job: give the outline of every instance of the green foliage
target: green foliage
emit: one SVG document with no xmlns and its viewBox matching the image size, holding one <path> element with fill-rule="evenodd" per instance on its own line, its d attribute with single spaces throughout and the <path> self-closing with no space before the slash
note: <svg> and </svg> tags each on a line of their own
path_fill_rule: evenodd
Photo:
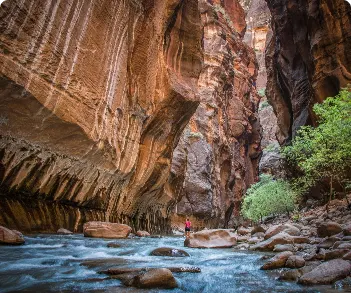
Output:
<svg viewBox="0 0 351 293">
<path fill-rule="evenodd" d="M 295 188 L 298 188 L 303 193 L 320 181 L 330 179 L 331 189 L 330 194 L 332 194 L 332 189 L 333 181 L 341 184 L 347 179 L 347 175 L 351 167 L 351 94 L 347 89 L 343 89 L 335 98 L 328 98 L 321 104 L 314 105 L 313 109 L 318 118 L 319 125 L 314 128 L 310 126 L 301 127 L 293 141 L 291 146 L 288 146 L 283 149 L 283 153 L 288 162 L 296 166 L 301 171 L 303 176 L 296 179 Z"/>
<path fill-rule="evenodd" d="M 296 198 L 296 194 L 293 190 L 288 182 L 282 179 L 274 180 L 270 175 L 262 174 L 259 182 L 253 185 L 247 190 L 245 198 L 244 197 L 241 213 L 247 218 L 256 221 L 260 220 L 263 217 L 275 214 L 280 214 L 294 210 Z"/>
</svg>

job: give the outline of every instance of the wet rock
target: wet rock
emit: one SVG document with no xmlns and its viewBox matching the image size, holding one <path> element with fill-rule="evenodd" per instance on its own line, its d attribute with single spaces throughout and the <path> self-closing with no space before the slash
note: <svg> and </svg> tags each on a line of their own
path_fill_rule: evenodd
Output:
<svg viewBox="0 0 351 293">
<path fill-rule="evenodd" d="M 57 234 L 66 235 L 70 235 L 74 233 L 66 229 L 62 228 L 61 228 L 57 230 Z"/>
<path fill-rule="evenodd" d="M 297 236 L 301 233 L 299 229 L 292 225 L 288 224 L 285 224 L 281 225 L 275 225 L 270 227 L 265 233 L 265 234 L 264 238 L 267 239 L 272 237 L 273 236 L 282 232 L 284 232 L 288 234 L 293 236 Z"/>
<path fill-rule="evenodd" d="M 300 268 L 304 266 L 305 265 L 305 261 L 303 257 L 295 255 L 291 255 L 287 260 L 285 264 L 286 267 L 291 268 Z"/>
<path fill-rule="evenodd" d="M 294 270 L 283 271 L 279 277 L 279 280 L 290 281 L 296 281 L 300 278 L 302 274 L 301 273 L 298 269 L 292 269 Z"/>
<path fill-rule="evenodd" d="M 25 241 L 23 236 L 20 232 L 15 230 L 11 230 L 5 227 L 1 226 L 0 227 L 0 244 L 13 245 L 19 245 L 24 244 Z"/>
<path fill-rule="evenodd" d="M 253 235 L 257 233 L 265 233 L 266 231 L 266 229 L 260 225 L 256 225 L 258 226 L 254 226 L 251 232 L 251 235 Z"/>
<path fill-rule="evenodd" d="M 108 259 L 87 259 L 80 263 L 80 265 L 85 266 L 89 268 L 106 267 L 118 266 L 119 265 L 126 264 L 129 262 L 125 259 L 121 258 L 110 258 Z"/>
<path fill-rule="evenodd" d="M 346 277 L 350 274 L 351 270 L 351 265 L 348 261 L 341 259 L 334 259 L 321 264 L 315 268 L 310 272 L 305 274 L 300 278 L 299 283 L 306 285 L 330 284 L 338 280 Z"/>
<path fill-rule="evenodd" d="M 310 240 L 306 237 L 298 236 L 292 236 L 284 232 L 280 232 L 282 233 L 277 234 L 270 238 L 266 240 L 256 244 L 250 247 L 250 250 L 255 250 L 266 251 L 273 250 L 276 244 L 292 244 L 297 243 L 295 244 L 304 243 L 308 243 L 309 241 Z"/>
<path fill-rule="evenodd" d="M 236 250 L 248 250 L 250 245 L 247 243 L 241 243 L 237 245 L 233 248 Z"/>
<path fill-rule="evenodd" d="M 238 228 L 237 233 L 239 235 L 247 235 L 251 233 L 251 230 L 243 227 L 239 227 L 241 228 Z"/>
<path fill-rule="evenodd" d="M 143 231 L 139 230 L 136 232 L 136 236 L 141 237 L 146 237 L 150 236 L 150 233 L 146 231 Z"/>
<path fill-rule="evenodd" d="M 110 248 L 120 248 L 121 246 L 121 244 L 113 242 L 111 242 L 107 244 L 107 247 Z"/>
<path fill-rule="evenodd" d="M 319 237 L 327 237 L 340 233 L 342 230 L 341 226 L 338 223 L 329 221 L 331 222 L 321 222 L 317 228 L 317 232 Z"/>
<path fill-rule="evenodd" d="M 163 247 L 153 250 L 150 254 L 151 255 L 156 256 L 160 256 L 177 257 L 185 257 L 190 255 L 185 251 L 180 249 L 164 247 Z"/>
<path fill-rule="evenodd" d="M 287 260 L 287 259 L 293 255 L 293 253 L 289 251 L 285 251 L 287 252 L 283 252 L 279 253 L 265 263 L 261 268 L 261 269 L 266 270 L 270 270 L 279 268 L 284 267 Z"/>
<path fill-rule="evenodd" d="M 275 244 L 273 251 L 276 252 L 280 252 L 289 251 L 293 252 L 297 250 L 296 249 L 293 244 L 277 244 L 276 246 Z"/>
<path fill-rule="evenodd" d="M 236 243 L 236 239 L 235 235 L 228 230 L 220 229 L 205 230 L 201 231 L 191 234 L 189 238 L 184 241 L 184 245 L 188 247 L 197 248 L 228 248 L 233 247 Z"/>
<path fill-rule="evenodd" d="M 146 268 L 148 267 L 140 268 L 122 268 L 116 267 L 118 268 L 111 268 L 107 270 L 98 272 L 100 273 L 110 275 L 118 275 L 135 273 L 139 273 L 143 271 L 146 271 L 153 268 Z M 170 270 L 172 272 L 180 273 L 184 272 L 191 273 L 200 273 L 201 271 L 202 270 L 198 267 L 167 267 L 166 269 Z"/>
<path fill-rule="evenodd" d="M 158 268 L 156 269 L 150 269 L 133 278 L 132 286 L 140 288 L 150 289 L 153 288 L 161 288 L 170 289 L 175 288 L 177 287 L 177 283 L 171 271 L 167 269 L 163 268 Z"/>
<path fill-rule="evenodd" d="M 83 225 L 83 232 L 85 237 L 111 238 L 127 238 L 132 229 L 128 225 L 108 222 L 90 221 L 92 222 L 88 222 Z"/>
</svg>

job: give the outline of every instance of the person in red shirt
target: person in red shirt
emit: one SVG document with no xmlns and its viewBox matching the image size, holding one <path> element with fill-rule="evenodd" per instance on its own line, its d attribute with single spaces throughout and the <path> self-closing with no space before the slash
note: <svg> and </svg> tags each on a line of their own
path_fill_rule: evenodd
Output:
<svg viewBox="0 0 351 293">
<path fill-rule="evenodd" d="M 191 224 L 191 223 L 187 217 L 185 224 L 185 236 L 188 237 L 190 236 Z"/>
</svg>

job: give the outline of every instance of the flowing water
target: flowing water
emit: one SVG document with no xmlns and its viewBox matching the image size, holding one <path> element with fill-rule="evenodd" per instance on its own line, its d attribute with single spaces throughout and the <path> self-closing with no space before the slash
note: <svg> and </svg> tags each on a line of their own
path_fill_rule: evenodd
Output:
<svg viewBox="0 0 351 293">
<path fill-rule="evenodd" d="M 183 292 L 206 292 L 210 293 L 239 292 L 267 292 L 271 293 L 278 292 L 319 292 L 323 293 L 332 292 L 351 292 L 344 290 L 334 290 L 330 285 L 319 288 L 312 287 L 308 288 L 292 283 L 277 281 L 277 274 L 259 270 L 263 262 L 259 253 L 239 252 L 232 249 L 192 249 L 183 247 L 184 238 L 176 237 L 127 239 L 111 241 L 121 244 L 121 248 L 108 248 L 106 244 L 112 240 L 85 238 L 81 235 L 76 234 L 71 236 L 47 235 L 39 235 L 26 237 L 26 244 L 22 246 L 0 246 L 0 292 L 170 292 L 174 293 Z M 197 266 L 201 268 L 202 273 L 174 273 L 180 287 L 172 290 L 144 290 L 124 287 L 119 280 L 110 279 L 105 275 L 96 273 L 111 266 L 113 262 L 121 267 L 160 267 Z M 149 256 L 150 252 L 157 247 L 169 247 L 185 249 L 191 257 L 174 258 L 168 257 Z M 100 260 L 93 266 L 87 266 L 82 263 L 94 259 Z"/>
</svg>

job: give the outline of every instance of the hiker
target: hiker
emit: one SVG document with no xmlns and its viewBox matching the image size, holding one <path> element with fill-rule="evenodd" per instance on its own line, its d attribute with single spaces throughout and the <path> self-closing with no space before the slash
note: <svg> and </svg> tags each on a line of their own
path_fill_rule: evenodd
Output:
<svg viewBox="0 0 351 293">
<path fill-rule="evenodd" d="M 187 239 L 190 235 L 191 225 L 191 223 L 187 217 L 185 224 L 185 235 Z"/>
</svg>

